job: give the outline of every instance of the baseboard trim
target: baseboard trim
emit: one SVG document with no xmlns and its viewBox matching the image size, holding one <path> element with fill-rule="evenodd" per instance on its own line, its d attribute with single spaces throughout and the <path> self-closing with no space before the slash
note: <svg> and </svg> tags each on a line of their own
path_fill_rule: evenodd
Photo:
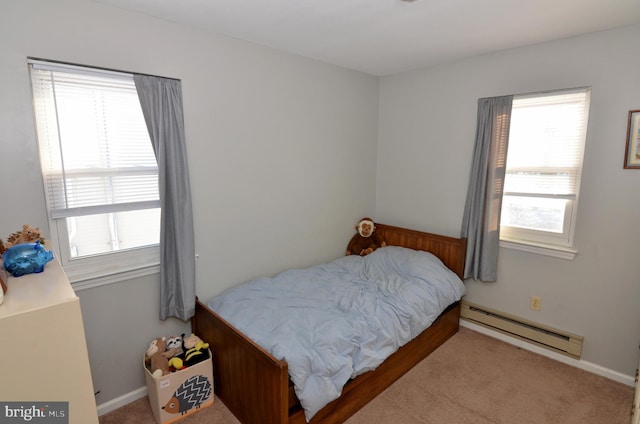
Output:
<svg viewBox="0 0 640 424">
<path fill-rule="evenodd" d="M 135 390 L 113 399 L 103 403 L 97 406 L 98 416 L 101 416 L 137 400 L 147 395 L 147 386 L 143 386 Z"/>
<path fill-rule="evenodd" d="M 461 319 L 459 325 L 516 346 L 550 358 L 571 366 L 579 368 L 629 386 L 635 387 L 635 377 L 623 374 L 618 372 L 587 361 L 575 359 L 552 351 L 522 340 L 465 320 Z"/>
</svg>

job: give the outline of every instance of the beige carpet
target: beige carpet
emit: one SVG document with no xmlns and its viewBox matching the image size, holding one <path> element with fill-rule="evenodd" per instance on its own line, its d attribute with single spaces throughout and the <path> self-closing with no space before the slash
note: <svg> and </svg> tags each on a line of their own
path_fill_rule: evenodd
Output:
<svg viewBox="0 0 640 424">
<path fill-rule="evenodd" d="M 458 333 L 350 419 L 347 424 L 391 423 L 412 424 L 617 424 L 628 424 L 634 395 L 633 388 L 538 355 L 462 327 Z M 100 424 L 130 423 L 135 424 L 155 424 L 147 397 L 100 417 Z M 214 405 L 185 418 L 179 422 L 187 424 L 212 423 L 235 424 L 239 423 L 217 397 Z"/>
</svg>

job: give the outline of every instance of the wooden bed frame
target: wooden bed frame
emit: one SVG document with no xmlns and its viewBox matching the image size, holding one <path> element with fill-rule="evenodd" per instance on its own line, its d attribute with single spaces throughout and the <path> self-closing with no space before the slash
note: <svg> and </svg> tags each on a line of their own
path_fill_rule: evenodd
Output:
<svg viewBox="0 0 640 424">
<path fill-rule="evenodd" d="M 192 331 L 210 344 L 213 355 L 213 368 L 215 393 L 242 424 L 302 424 L 306 422 L 304 411 L 300 406 L 289 379 L 287 361 L 277 359 L 227 322 L 197 299 L 195 316 L 192 321 Z M 380 365 L 376 370 L 365 373 L 348 382 L 339 398 L 328 404 L 313 417 L 309 424 L 342 423 L 457 332 L 459 328 L 460 302 L 456 302 L 443 312 L 435 322 L 415 339 L 403 346 Z M 380 224 L 376 224 L 377 229 L 388 245 L 394 245 L 432 252 L 462 278 L 466 247 L 466 239 L 459 239 Z"/>
</svg>

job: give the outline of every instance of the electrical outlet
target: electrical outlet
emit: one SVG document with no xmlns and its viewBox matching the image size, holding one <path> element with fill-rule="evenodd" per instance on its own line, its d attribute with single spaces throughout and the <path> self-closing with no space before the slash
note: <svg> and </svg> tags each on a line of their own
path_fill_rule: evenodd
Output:
<svg viewBox="0 0 640 424">
<path fill-rule="evenodd" d="M 541 297 L 539 296 L 532 296 L 530 299 L 530 308 L 533 310 L 537 311 L 541 310 Z"/>
</svg>

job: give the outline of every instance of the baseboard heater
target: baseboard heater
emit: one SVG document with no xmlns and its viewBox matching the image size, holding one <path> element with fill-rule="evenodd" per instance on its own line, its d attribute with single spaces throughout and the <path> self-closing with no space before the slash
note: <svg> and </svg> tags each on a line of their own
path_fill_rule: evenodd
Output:
<svg viewBox="0 0 640 424">
<path fill-rule="evenodd" d="M 462 301 L 462 306 L 461 317 L 464 319 L 535 344 L 540 346 L 569 356 L 578 359 L 580 359 L 583 342 L 583 337 L 549 327 L 482 306 L 471 303 L 466 301 Z"/>
</svg>

